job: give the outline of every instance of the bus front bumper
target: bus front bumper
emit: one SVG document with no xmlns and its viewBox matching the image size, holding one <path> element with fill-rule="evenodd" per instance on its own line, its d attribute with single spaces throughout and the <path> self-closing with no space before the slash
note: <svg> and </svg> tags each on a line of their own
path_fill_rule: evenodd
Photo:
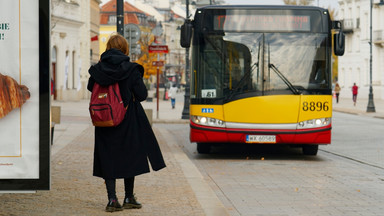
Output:
<svg viewBox="0 0 384 216">
<path fill-rule="evenodd" d="M 314 129 L 290 130 L 279 129 L 269 130 L 248 129 L 230 128 L 226 128 L 210 127 L 198 125 L 191 122 L 190 125 L 190 141 L 200 143 L 249 143 L 247 140 L 247 136 L 259 135 L 274 136 L 275 138 L 275 142 L 265 142 L 269 144 L 331 144 L 331 125 Z M 252 142 L 250 143 L 255 144 L 264 144 L 264 142 Z"/>
</svg>

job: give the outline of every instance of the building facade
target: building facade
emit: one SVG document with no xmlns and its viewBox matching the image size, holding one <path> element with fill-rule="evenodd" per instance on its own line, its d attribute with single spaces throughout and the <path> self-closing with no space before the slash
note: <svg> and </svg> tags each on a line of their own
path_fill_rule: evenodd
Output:
<svg viewBox="0 0 384 216">
<path fill-rule="evenodd" d="M 91 65 L 92 65 L 96 64 L 99 60 L 99 51 L 100 53 L 99 44 L 99 38 L 100 18 L 100 8 L 101 0 L 91 0 L 90 4 L 90 28 L 91 46 L 90 55 L 91 61 Z"/>
<path fill-rule="evenodd" d="M 135 1 L 133 5 L 126 1 L 124 3 L 124 25 L 130 24 L 137 25 L 140 29 L 141 35 L 140 40 L 130 44 L 130 53 L 131 61 L 135 61 L 144 66 L 145 72 L 144 78 L 148 84 L 152 84 L 156 83 L 156 76 L 157 71 L 156 66 L 152 66 L 154 62 L 160 60 L 164 62 L 164 66 L 160 67 L 161 76 L 159 81 L 161 85 L 169 81 L 180 83 L 184 80 L 185 51 L 180 45 L 180 27 L 185 19 L 172 11 L 169 1 Z M 100 19 L 100 39 L 99 43 L 100 49 L 100 56 L 105 50 L 106 44 L 110 35 L 116 32 L 116 0 L 110 0 L 101 6 Z M 168 45 L 169 54 L 159 54 L 159 59 L 157 59 L 157 54 L 148 52 L 148 47 L 152 45 Z"/>
<path fill-rule="evenodd" d="M 370 21 L 371 16 L 370 9 L 370 0 L 339 0 L 340 7 L 339 14 L 339 18 L 343 23 L 343 28 L 346 36 L 345 51 L 344 56 L 339 56 L 338 77 L 338 82 L 341 87 L 340 97 L 351 97 L 352 93 L 351 89 L 354 83 L 359 86 L 359 97 L 364 98 L 368 98 L 370 82 L 371 67 L 370 60 L 371 53 L 370 50 L 370 38 L 371 34 L 370 29 L 371 24 Z M 372 13 L 372 84 L 374 97 L 384 99 L 384 4 L 383 0 L 373 0 Z"/>
<path fill-rule="evenodd" d="M 116 19 L 117 21 L 116 14 L 116 0 L 111 0 L 101 6 L 100 17 L 100 38 L 99 45 L 100 49 L 99 54 L 101 55 L 105 50 L 107 42 L 111 34 L 116 33 Z M 153 17 L 141 10 L 135 7 L 131 4 L 125 1 L 124 2 L 124 25 L 133 24 L 139 26 L 141 30 L 145 32 L 146 28 L 150 30 L 152 28 L 156 25 L 156 21 Z M 134 47 L 132 43 L 131 48 L 136 50 L 136 44 Z"/>
<path fill-rule="evenodd" d="M 51 5 L 51 70 L 53 99 L 66 101 L 71 100 L 80 100 L 89 96 L 88 92 L 86 88 L 88 77 L 88 68 L 90 67 L 92 59 L 91 52 L 91 37 L 97 34 L 94 29 L 95 23 L 91 23 L 91 14 L 97 13 L 100 0 L 52 0 Z M 94 44 L 93 43 L 92 49 L 97 49 Z"/>
</svg>

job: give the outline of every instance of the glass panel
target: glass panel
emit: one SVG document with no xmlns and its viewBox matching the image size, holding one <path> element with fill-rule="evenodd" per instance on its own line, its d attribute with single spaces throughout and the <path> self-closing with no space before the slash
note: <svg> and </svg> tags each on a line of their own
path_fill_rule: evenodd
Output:
<svg viewBox="0 0 384 216">
<path fill-rule="evenodd" d="M 260 7 L 256 9 L 247 8 L 237 9 L 214 9 L 204 10 L 204 26 L 203 31 L 210 32 L 214 31 L 217 32 L 320 32 L 324 31 L 322 24 L 321 25 L 323 16 L 321 10 L 321 9 L 310 8 L 304 9 L 303 8 L 287 9 L 280 10 L 275 8 L 273 9 Z"/>
<path fill-rule="evenodd" d="M 200 53 L 199 64 L 194 63 L 199 73 L 194 73 L 196 83 L 194 83 L 196 97 L 201 98 L 228 98 L 245 93 L 257 95 L 268 94 L 297 94 L 303 91 L 310 90 L 322 90 L 330 88 L 329 84 L 330 78 L 326 66 L 326 34 L 304 33 L 226 33 L 225 36 L 215 35 L 210 35 L 203 38 L 198 49 Z"/>
<path fill-rule="evenodd" d="M 265 72 L 264 76 L 266 81 L 264 90 L 268 91 L 273 90 L 283 90 L 288 88 L 289 83 L 299 90 L 310 89 L 325 89 L 329 88 L 329 77 L 326 68 L 326 35 L 316 34 L 299 34 L 291 33 L 287 34 L 281 33 L 271 33 L 266 35 L 265 46 Z"/>
<path fill-rule="evenodd" d="M 224 41 L 220 37 L 216 37 L 207 37 L 202 47 L 201 60 L 201 66 L 200 70 L 201 74 L 199 78 L 199 86 L 201 86 L 201 92 L 197 92 L 198 95 L 201 95 L 202 98 L 215 98 L 223 96 L 223 86 L 225 83 L 223 78 L 225 71 L 224 65 L 225 58 Z"/>
<path fill-rule="evenodd" d="M 310 31 L 310 16 L 296 15 L 287 14 L 283 15 L 279 14 L 274 15 L 270 14 L 263 15 L 253 14 L 243 14 L 243 11 L 239 10 L 232 10 L 234 14 L 228 15 L 217 15 L 213 17 L 214 25 L 213 30 L 236 31 L 299 31 Z"/>
</svg>

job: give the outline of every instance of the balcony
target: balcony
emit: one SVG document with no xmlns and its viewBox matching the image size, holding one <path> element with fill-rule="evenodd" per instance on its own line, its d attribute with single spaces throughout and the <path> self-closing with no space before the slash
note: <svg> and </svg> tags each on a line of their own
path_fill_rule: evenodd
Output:
<svg viewBox="0 0 384 216">
<path fill-rule="evenodd" d="M 384 4 L 384 0 L 374 0 L 373 3 L 379 6 L 383 6 Z"/>
<path fill-rule="evenodd" d="M 354 24 L 353 19 L 345 19 L 341 21 L 343 26 L 343 29 L 344 33 L 348 34 L 349 33 L 353 33 Z"/>
<path fill-rule="evenodd" d="M 377 30 L 373 31 L 373 35 L 372 33 L 373 39 L 372 37 L 373 43 L 374 43 L 378 45 L 384 46 L 384 31 L 382 30 Z"/>
</svg>

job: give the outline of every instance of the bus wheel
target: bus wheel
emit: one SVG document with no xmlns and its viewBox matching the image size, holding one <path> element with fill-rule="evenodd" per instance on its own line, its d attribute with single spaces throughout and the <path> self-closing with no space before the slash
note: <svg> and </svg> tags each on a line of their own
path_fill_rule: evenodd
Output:
<svg viewBox="0 0 384 216">
<path fill-rule="evenodd" d="M 305 155 L 317 155 L 318 149 L 318 145 L 304 145 L 302 148 L 304 156 Z"/>
<path fill-rule="evenodd" d="M 201 154 L 209 154 L 211 149 L 211 145 L 208 143 L 197 143 L 197 152 Z"/>
</svg>

